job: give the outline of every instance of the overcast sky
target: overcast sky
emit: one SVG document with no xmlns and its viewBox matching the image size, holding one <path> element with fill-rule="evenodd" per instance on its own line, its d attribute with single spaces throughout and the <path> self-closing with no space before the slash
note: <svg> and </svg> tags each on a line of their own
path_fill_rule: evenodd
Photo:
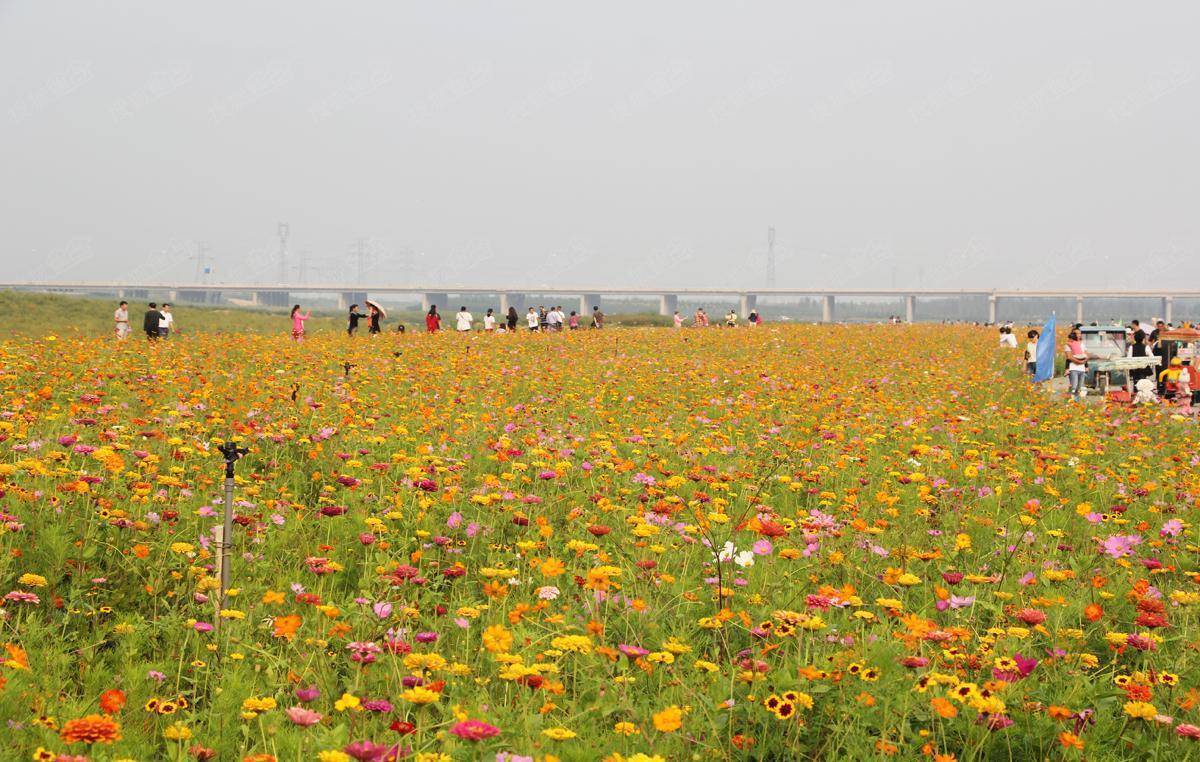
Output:
<svg viewBox="0 0 1200 762">
<path fill-rule="evenodd" d="M 363 238 L 365 272 L 372 282 L 445 282 L 465 285 L 762 286 L 767 278 L 767 227 L 775 228 L 778 286 L 1058 287 L 1160 287 L 1200 279 L 1200 71 L 1195 36 L 1200 23 L 1199 3 L 1005 2 L 708 2 L 181 3 L 0 0 L 0 272 L 4 279 L 195 280 L 199 240 L 206 243 L 212 281 L 279 280 L 277 225 L 288 222 L 288 279 L 343 282 L 358 279 L 357 241 Z"/>
</svg>

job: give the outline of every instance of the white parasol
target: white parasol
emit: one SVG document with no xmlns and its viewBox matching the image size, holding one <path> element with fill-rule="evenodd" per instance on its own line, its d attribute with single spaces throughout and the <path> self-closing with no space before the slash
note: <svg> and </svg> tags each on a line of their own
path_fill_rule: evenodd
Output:
<svg viewBox="0 0 1200 762">
<path fill-rule="evenodd" d="M 386 318 L 387 316 L 386 310 L 379 303 L 369 299 L 365 300 L 366 305 L 376 308 L 380 313 L 382 318 Z"/>
</svg>

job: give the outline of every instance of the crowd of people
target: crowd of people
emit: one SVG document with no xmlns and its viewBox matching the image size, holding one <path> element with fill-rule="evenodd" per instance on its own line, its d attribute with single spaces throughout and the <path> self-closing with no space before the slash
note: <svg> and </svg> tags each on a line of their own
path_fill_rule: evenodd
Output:
<svg viewBox="0 0 1200 762">
<path fill-rule="evenodd" d="M 521 327 L 530 332 L 555 332 L 585 328 L 604 329 L 606 315 L 597 304 L 586 318 L 573 310 L 568 313 L 560 306 L 528 308 L 523 318 L 515 307 L 509 306 L 506 313 L 498 314 L 496 310 L 488 308 L 482 319 L 481 329 L 486 332 L 516 332 Z M 368 301 L 365 308 L 356 303 L 348 307 L 346 331 L 348 337 L 355 336 L 365 320 L 369 335 L 381 334 L 386 313 L 378 304 Z M 174 317 L 169 303 L 159 304 L 150 302 L 144 317 L 143 328 L 149 341 L 168 338 L 174 329 Z M 292 340 L 299 342 L 304 339 L 306 322 L 313 314 L 297 304 L 291 308 L 289 319 Z M 126 339 L 132 334 L 128 302 L 122 300 L 114 313 L 115 335 L 120 340 Z M 454 316 L 455 332 L 470 332 L 476 329 L 476 318 L 465 305 Z M 431 305 L 425 316 L 425 330 L 431 334 L 442 330 L 442 317 L 436 305 Z M 692 317 L 691 326 L 699 329 L 713 326 L 704 307 L 698 307 Z M 735 329 L 739 323 L 739 315 L 732 307 L 717 325 Z M 745 323 L 750 327 L 761 325 L 762 319 L 757 310 L 750 310 Z M 674 328 L 685 328 L 686 320 L 677 309 L 671 318 Z M 401 333 L 407 331 L 404 323 L 398 323 L 394 331 Z"/>
<path fill-rule="evenodd" d="M 150 302 L 144 315 L 143 324 L 143 330 L 148 340 L 155 341 L 168 338 L 174 329 L 175 325 L 173 312 L 170 303 L 164 303 L 160 306 L 155 302 Z M 130 321 L 129 306 L 127 301 L 121 301 L 113 316 L 116 336 L 118 340 L 127 340 L 132 333 Z"/>
<path fill-rule="evenodd" d="M 1124 326 L 1124 347 L 1115 344 L 1110 351 L 1098 352 L 1087 348 L 1083 339 L 1085 324 L 1076 322 L 1070 329 L 1063 352 L 1068 397 L 1074 399 L 1086 396 L 1085 382 L 1088 376 L 1089 364 L 1099 360 L 1111 360 L 1115 357 L 1138 358 L 1158 358 L 1157 365 L 1149 364 L 1128 368 L 1129 386 L 1138 392 L 1134 402 L 1146 402 L 1155 399 L 1184 400 L 1190 403 L 1200 402 L 1200 368 L 1194 367 L 1192 352 L 1172 353 L 1162 336 L 1176 327 L 1158 318 L 1148 332 L 1141 322 L 1135 319 Z M 1031 377 L 1037 374 L 1038 347 L 1041 340 L 1040 331 L 1031 328 L 1027 331 L 1022 360 L 1026 371 Z M 1018 342 L 1011 322 L 999 326 L 1001 348 L 1018 348 Z M 1190 327 L 1184 322 L 1182 328 Z"/>
</svg>

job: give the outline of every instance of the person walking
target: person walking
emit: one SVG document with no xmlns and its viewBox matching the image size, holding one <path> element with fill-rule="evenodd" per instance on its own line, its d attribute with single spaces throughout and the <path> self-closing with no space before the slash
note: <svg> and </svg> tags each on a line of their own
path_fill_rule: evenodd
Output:
<svg viewBox="0 0 1200 762">
<path fill-rule="evenodd" d="M 373 336 L 381 333 L 381 323 L 383 316 L 383 312 L 375 305 L 369 303 L 369 335 Z"/>
<path fill-rule="evenodd" d="M 168 303 L 164 303 L 160 312 L 160 318 L 158 328 L 159 336 L 164 339 L 168 338 L 174 325 L 174 319 L 171 310 L 171 305 Z"/>
<path fill-rule="evenodd" d="M 1069 394 L 1073 397 L 1083 398 L 1084 393 L 1084 383 L 1086 372 L 1087 355 L 1082 343 L 1080 333 L 1076 330 L 1072 330 L 1068 337 L 1068 342 L 1065 351 L 1067 358 L 1067 368 L 1069 379 Z"/>
<path fill-rule="evenodd" d="M 506 322 L 509 332 L 515 332 L 519 320 L 519 316 L 514 306 L 510 306 L 506 316 Z"/>
<path fill-rule="evenodd" d="M 459 332 L 470 332 L 472 329 L 473 317 L 465 306 L 461 306 L 459 311 L 456 315 L 456 330 Z"/>
<path fill-rule="evenodd" d="M 352 304 L 349 308 L 347 331 L 348 337 L 353 337 L 359 327 L 359 320 L 369 317 L 369 315 L 357 312 L 359 304 Z"/>
<path fill-rule="evenodd" d="M 535 332 L 539 330 L 539 316 L 533 307 L 530 307 L 526 316 L 526 320 L 528 329 Z"/>
<path fill-rule="evenodd" d="M 427 332 L 432 333 L 437 333 L 441 326 L 441 318 L 437 311 L 437 305 L 431 305 L 425 319 Z"/>
<path fill-rule="evenodd" d="M 143 329 L 149 340 L 156 341 L 159 337 L 159 322 L 161 319 L 161 315 L 155 302 L 150 302 L 147 310 L 144 316 Z"/>
<path fill-rule="evenodd" d="M 603 312 L 601 311 L 599 306 L 594 306 L 593 309 L 591 327 L 595 329 L 603 329 L 605 316 Z"/>
<path fill-rule="evenodd" d="M 311 309 L 308 313 L 300 314 L 301 306 L 297 304 L 292 308 L 290 317 L 292 322 L 291 336 L 294 341 L 298 342 L 302 341 L 305 331 L 305 321 L 311 317 Z"/>
<path fill-rule="evenodd" d="M 120 301 L 118 308 L 114 311 L 115 333 L 118 340 L 124 340 L 128 338 L 130 331 L 128 305 L 128 301 Z"/>
</svg>

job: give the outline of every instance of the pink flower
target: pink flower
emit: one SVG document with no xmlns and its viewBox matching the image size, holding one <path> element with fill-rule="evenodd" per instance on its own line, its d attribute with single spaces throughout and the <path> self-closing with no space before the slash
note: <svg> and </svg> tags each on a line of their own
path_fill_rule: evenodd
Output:
<svg viewBox="0 0 1200 762">
<path fill-rule="evenodd" d="M 483 721 L 470 719 L 459 723 L 449 728 L 451 733 L 465 740 L 476 741 L 482 740 L 499 735 L 500 729 Z"/>
<path fill-rule="evenodd" d="M 1142 543 L 1142 538 L 1137 535 L 1114 535 L 1103 541 L 1101 545 L 1101 550 L 1112 558 L 1117 559 L 1133 554 L 1133 548 Z"/>
<path fill-rule="evenodd" d="M 383 619 L 387 619 L 391 614 L 393 610 L 393 605 L 385 601 L 375 602 L 372 608 L 373 611 L 378 618 Z"/>
<path fill-rule="evenodd" d="M 1181 723 L 1176 727 L 1175 731 L 1177 735 L 1183 738 L 1187 738 L 1193 740 L 1200 740 L 1200 727 L 1191 724 Z"/>
<path fill-rule="evenodd" d="M 1171 519 L 1163 524 L 1160 530 L 1160 536 L 1167 537 L 1166 536 L 1175 537 L 1182 533 L 1183 529 L 1183 524 L 1181 520 L 1177 519 Z"/>
<path fill-rule="evenodd" d="M 308 727 L 317 724 L 323 719 L 323 715 L 315 711 L 299 706 L 286 709 L 286 714 L 294 724 L 303 727 Z"/>
<path fill-rule="evenodd" d="M 760 539 L 753 544 L 751 549 L 754 554 L 762 556 L 770 555 L 773 550 L 773 545 L 768 539 Z"/>
</svg>

